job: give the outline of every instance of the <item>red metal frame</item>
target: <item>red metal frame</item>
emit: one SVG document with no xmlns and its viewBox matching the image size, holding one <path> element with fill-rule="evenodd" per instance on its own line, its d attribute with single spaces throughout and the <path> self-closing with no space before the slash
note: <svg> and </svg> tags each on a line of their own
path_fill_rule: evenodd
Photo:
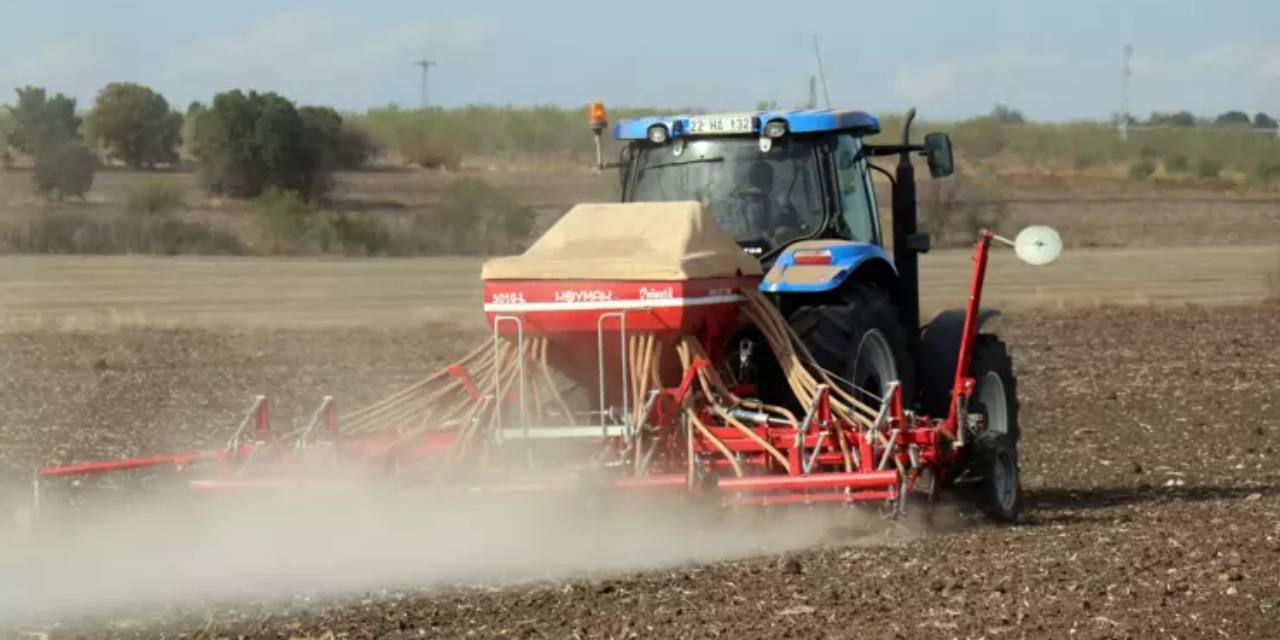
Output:
<svg viewBox="0 0 1280 640">
<path fill-rule="evenodd" d="M 887 399 L 883 419 L 875 430 L 844 422 L 832 412 L 830 388 L 821 387 L 803 429 L 769 422 L 762 424 L 730 424 L 703 402 L 695 389 L 699 373 L 712 366 L 707 359 L 696 358 L 673 387 L 662 388 L 646 422 L 655 452 L 651 463 L 616 467 L 628 470 L 604 481 L 606 487 L 629 491 L 667 491 L 708 490 L 720 495 L 724 504 L 780 505 L 831 502 L 894 501 L 899 504 L 926 469 L 940 479 L 964 457 L 961 414 L 976 386 L 969 372 L 977 336 L 978 313 L 993 234 L 983 231 L 975 245 L 974 264 L 948 414 L 939 420 L 907 412 L 899 389 Z M 391 455 L 400 461 L 453 458 L 457 436 L 450 432 L 432 432 L 407 442 L 390 435 L 349 435 L 342 432 L 332 398 L 322 408 L 323 438 L 305 442 L 274 442 L 269 403 L 264 395 L 249 414 L 255 441 L 240 443 L 238 434 L 222 449 L 47 467 L 38 472 L 38 479 L 78 476 L 169 467 L 179 472 L 212 471 L 192 478 L 190 487 L 201 492 L 221 492 L 298 486 L 302 483 L 334 487 L 347 479 L 328 474 L 319 482 L 298 475 L 309 455 L 366 462 Z M 729 334 L 722 311 L 700 310 L 696 316 L 674 306 L 655 326 L 689 328 L 690 318 L 706 320 L 695 329 L 713 359 L 724 350 L 723 337 Z M 487 300 L 554 301 L 555 287 L 543 286 L 527 293 L 515 283 L 505 282 L 490 287 Z M 563 479 L 494 482 L 486 491 L 519 491 L 573 485 Z M 723 296 L 724 288 L 739 281 L 715 281 L 674 286 L 675 295 Z M 537 325 L 566 327 L 575 332 L 595 323 L 587 317 L 559 318 L 541 311 Z M 484 401 L 468 371 L 455 366 L 447 372 L 461 382 L 474 402 Z M 691 409 L 714 441 L 684 424 L 686 409 Z M 628 450 L 619 436 L 601 443 L 607 453 Z M 774 452 L 780 452 L 787 462 L 778 461 Z"/>
</svg>

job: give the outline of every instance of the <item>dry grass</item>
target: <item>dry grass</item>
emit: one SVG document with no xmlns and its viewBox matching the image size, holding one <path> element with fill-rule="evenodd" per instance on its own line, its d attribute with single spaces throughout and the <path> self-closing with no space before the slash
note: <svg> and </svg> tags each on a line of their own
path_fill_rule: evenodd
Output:
<svg viewBox="0 0 1280 640">
<path fill-rule="evenodd" d="M 7 276 L 0 284 L 0 332 L 42 328 L 76 331 L 99 331 L 143 327 L 293 328 L 298 327 L 413 327 L 439 320 L 478 328 L 481 324 L 480 258 L 316 259 L 8 256 L 0 258 L 0 268 Z M 1276 246 L 1069 250 L 1057 264 L 1043 268 L 1026 267 L 1005 250 L 993 255 L 985 303 L 1006 309 L 1057 308 L 1115 305 L 1226 304 L 1265 299 Z M 922 304 L 926 312 L 962 305 L 970 273 L 970 253 L 964 249 L 932 252 L 922 259 Z"/>
</svg>

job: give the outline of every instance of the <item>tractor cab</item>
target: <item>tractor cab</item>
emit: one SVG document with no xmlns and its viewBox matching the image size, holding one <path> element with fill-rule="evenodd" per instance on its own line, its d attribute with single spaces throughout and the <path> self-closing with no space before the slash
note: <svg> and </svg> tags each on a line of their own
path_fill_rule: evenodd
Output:
<svg viewBox="0 0 1280 640">
<path fill-rule="evenodd" d="M 770 274 L 761 289 L 768 293 L 828 293 L 838 296 L 852 283 L 874 284 L 890 294 L 906 326 L 919 327 L 917 254 L 928 251 L 928 235 L 916 233 L 915 179 L 909 155 L 924 154 L 933 177 L 948 177 L 953 169 L 950 139 L 943 133 L 928 134 L 921 146 L 909 142 L 913 109 L 905 120 L 902 144 L 870 144 L 863 139 L 882 132 L 878 117 L 855 110 L 805 110 L 716 115 L 683 115 L 639 118 L 617 122 L 611 133 L 624 144 L 617 164 L 623 202 L 700 201 L 719 224 L 733 235 L 746 252 L 760 259 Z M 879 171 L 893 183 L 893 229 L 883 231 L 871 172 Z M 606 167 L 600 154 L 599 137 L 608 124 L 604 106 L 594 102 L 588 109 L 589 121 L 597 136 L 598 167 Z M 871 163 L 872 157 L 898 155 L 895 173 Z M 893 237 L 893 258 L 885 251 L 886 235 Z M 792 270 L 795 266 L 825 268 Z"/>
<path fill-rule="evenodd" d="M 879 132 L 879 120 L 863 112 L 802 112 L 648 118 L 623 122 L 613 130 L 616 137 L 627 142 L 620 165 L 623 201 L 693 200 L 703 203 L 714 218 L 750 253 L 769 263 L 787 246 L 800 240 L 832 238 L 875 245 L 883 243 L 862 137 Z"/>
</svg>

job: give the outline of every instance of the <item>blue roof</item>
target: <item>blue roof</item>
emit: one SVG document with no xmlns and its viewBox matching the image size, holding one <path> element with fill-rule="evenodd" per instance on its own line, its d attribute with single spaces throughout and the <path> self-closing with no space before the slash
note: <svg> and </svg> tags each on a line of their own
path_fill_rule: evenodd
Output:
<svg viewBox="0 0 1280 640">
<path fill-rule="evenodd" d="M 769 111 L 753 113 L 758 135 L 768 122 L 779 120 L 787 122 L 789 133 L 796 134 L 831 131 L 856 130 L 860 133 L 871 134 L 880 132 L 880 123 L 877 117 L 862 111 L 848 110 L 799 110 L 795 111 Z M 672 137 L 681 136 L 688 128 L 689 119 L 697 116 L 682 115 L 651 117 L 620 121 L 613 128 L 614 139 L 646 139 L 651 125 L 662 124 L 667 128 Z"/>
</svg>

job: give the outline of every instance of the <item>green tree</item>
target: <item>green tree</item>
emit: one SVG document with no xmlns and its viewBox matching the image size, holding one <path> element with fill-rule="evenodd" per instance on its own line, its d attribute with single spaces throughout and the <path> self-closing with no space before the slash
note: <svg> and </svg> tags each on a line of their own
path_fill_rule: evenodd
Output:
<svg viewBox="0 0 1280 640">
<path fill-rule="evenodd" d="M 301 119 L 291 102 L 274 93 L 245 93 L 236 90 L 216 95 L 210 107 L 196 113 L 194 152 L 200 163 L 200 176 L 209 193 L 245 198 L 258 196 L 269 186 L 311 195 L 298 167 L 304 152 L 301 142 Z"/>
<path fill-rule="evenodd" d="M 308 107 L 298 108 L 290 101 L 274 93 L 243 92 L 236 90 L 216 95 L 210 107 L 192 105 L 187 114 L 196 120 L 192 125 L 195 141 L 192 151 L 200 164 L 200 174 L 207 189 L 212 193 L 236 197 L 256 197 L 269 188 L 292 191 L 309 200 L 323 196 L 330 187 L 330 173 L 350 162 L 354 154 L 345 143 L 342 118 L 332 109 Z"/>
<path fill-rule="evenodd" d="M 98 160 L 89 149 L 79 142 L 68 140 L 58 144 L 48 143 L 41 147 L 36 156 L 33 175 L 36 188 L 41 194 L 54 196 L 60 199 L 66 197 L 83 197 L 91 188 Z"/>
<path fill-rule="evenodd" d="M 298 110 L 303 122 L 304 142 L 310 152 L 317 156 L 319 168 L 326 171 L 337 170 L 351 170 L 359 168 L 370 158 L 373 152 L 372 142 L 362 131 L 348 124 L 344 120 L 334 109 L 327 107 L 304 106 Z"/>
<path fill-rule="evenodd" d="M 1172 113 L 1153 112 L 1146 123 L 1150 126 L 1194 127 L 1197 123 L 1194 115 L 1187 111 L 1180 111 Z"/>
<path fill-rule="evenodd" d="M 1234 110 L 1220 114 L 1215 118 L 1214 123 L 1217 126 L 1249 126 L 1251 122 L 1249 116 L 1242 111 Z"/>
<path fill-rule="evenodd" d="M 1259 129 L 1277 129 L 1277 121 L 1264 112 L 1259 112 L 1253 117 L 1252 126 Z"/>
<path fill-rule="evenodd" d="M 1024 115 L 1018 110 L 1004 104 L 996 104 L 991 111 L 989 115 L 992 119 L 1001 124 L 1011 124 L 1020 125 L 1026 122 Z"/>
<path fill-rule="evenodd" d="M 49 97 L 43 87 L 27 86 L 15 89 L 18 99 L 15 105 L 7 107 L 12 121 L 5 142 L 11 147 L 23 153 L 34 154 L 43 146 L 58 146 L 78 136 L 81 121 L 75 112 L 76 101 L 62 94 Z"/>
<path fill-rule="evenodd" d="M 172 111 L 164 97 L 147 87 L 132 83 L 110 83 L 100 91 L 86 121 L 88 137 L 91 142 L 105 146 L 112 156 L 135 168 L 163 163 L 175 163 L 178 159 L 177 148 L 182 127 L 182 115 Z"/>
</svg>

